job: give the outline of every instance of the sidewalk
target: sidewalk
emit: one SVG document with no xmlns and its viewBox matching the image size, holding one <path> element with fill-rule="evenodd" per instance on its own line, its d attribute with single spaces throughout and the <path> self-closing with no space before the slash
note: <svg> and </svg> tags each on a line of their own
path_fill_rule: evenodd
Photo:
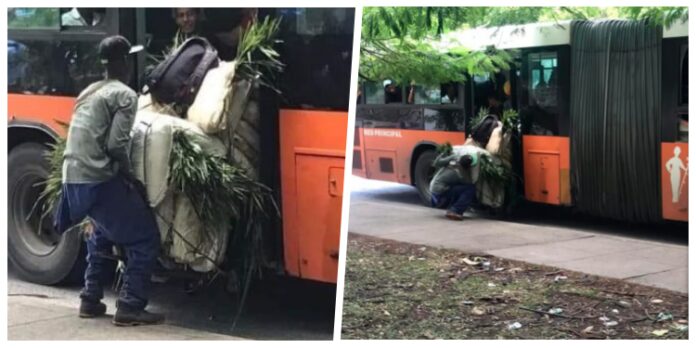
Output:
<svg viewBox="0 0 696 348">
<path fill-rule="evenodd" d="M 688 246 L 600 234 L 589 231 L 564 227 L 531 225 L 481 218 L 470 218 L 458 223 L 445 219 L 443 211 L 409 204 L 380 201 L 359 200 L 352 203 L 350 209 L 349 232 L 405 242 L 460 250 L 473 253 L 484 253 L 505 258 L 550 266 L 652 286 L 688 294 Z"/>
<path fill-rule="evenodd" d="M 77 316 L 77 307 L 68 307 L 49 298 L 33 296 L 8 296 L 8 340 L 234 340 L 239 338 L 224 335 L 178 327 L 166 324 L 151 326 L 125 327 L 116 327 L 111 322 L 115 308 L 108 308 L 107 316 L 93 319 L 82 319 Z"/>
</svg>

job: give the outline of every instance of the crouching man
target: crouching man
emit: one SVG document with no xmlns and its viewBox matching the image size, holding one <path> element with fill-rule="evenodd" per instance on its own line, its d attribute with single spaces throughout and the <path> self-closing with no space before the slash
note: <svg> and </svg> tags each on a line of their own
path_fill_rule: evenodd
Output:
<svg viewBox="0 0 696 348">
<path fill-rule="evenodd" d="M 447 208 L 446 217 L 453 220 L 463 220 L 463 215 L 469 207 L 476 199 L 476 188 L 475 183 L 478 176 L 478 155 L 475 151 L 464 155 L 456 154 L 442 154 L 437 157 L 433 164 L 437 171 L 430 184 L 431 198 L 433 207 L 442 208 Z"/>
<path fill-rule="evenodd" d="M 130 133 L 137 107 L 137 94 L 127 86 L 130 76 L 130 63 L 127 57 L 143 47 L 132 47 L 125 37 L 114 36 L 103 39 L 98 48 L 100 58 L 106 69 L 106 79 L 90 85 L 78 96 L 69 128 L 62 171 L 62 194 L 56 212 L 55 228 L 61 233 L 88 217 L 87 234 L 87 267 L 84 278 L 79 316 L 85 318 L 96 317 L 106 313 L 106 305 L 102 302 L 104 273 L 112 271 L 103 255 L 110 255 L 114 244 L 125 250 L 126 266 L 123 278 L 123 286 L 116 304 L 117 309 L 113 321 L 114 325 L 125 326 L 160 323 L 164 321 L 164 315 L 150 313 L 145 310 L 147 303 L 151 275 L 158 256 L 160 239 L 155 218 L 143 194 L 144 186 L 133 177 L 129 158 L 130 144 Z"/>
</svg>

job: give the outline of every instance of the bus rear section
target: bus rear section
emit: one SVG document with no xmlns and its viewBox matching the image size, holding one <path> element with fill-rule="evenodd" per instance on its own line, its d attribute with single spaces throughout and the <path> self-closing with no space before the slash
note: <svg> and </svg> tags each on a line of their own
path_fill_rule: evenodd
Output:
<svg viewBox="0 0 696 348">
<path fill-rule="evenodd" d="M 458 36 L 459 42 L 477 42 L 480 49 L 491 45 L 511 51 L 515 61 L 509 71 L 470 77 L 460 89 L 459 105 L 464 115 L 457 127 L 446 139 L 431 131 L 414 139 L 404 135 L 411 115 L 421 116 L 407 96 L 409 88 L 402 88 L 401 99 L 389 105 L 376 105 L 387 91 L 387 83 L 363 86 L 357 110 L 353 173 L 364 177 L 416 185 L 425 204 L 429 204 L 426 181 L 414 180 L 415 152 L 429 141 L 429 150 L 446 141 L 456 144 L 464 142 L 464 131 L 470 131 L 470 121 L 485 107 L 487 95 L 503 96 L 503 106 L 519 111 L 522 135 L 513 149 L 513 171 L 522 178 L 521 190 L 526 201 L 550 205 L 565 206 L 588 215 L 633 222 L 688 221 L 688 23 L 676 23 L 669 28 L 650 27 L 633 21 L 629 30 L 619 28 L 627 21 L 607 21 L 603 27 L 580 22 L 555 24 L 537 23 L 528 25 L 478 29 L 448 35 Z M 394 173 L 389 172 L 387 158 L 395 158 Z M 618 40 L 617 37 L 641 37 L 641 40 Z M 583 24 L 591 28 L 581 33 Z"/>
<path fill-rule="evenodd" d="M 262 86 L 254 91 L 240 126 L 245 131 L 235 142 L 235 152 L 254 167 L 260 181 L 273 189 L 282 214 L 281 218 L 264 226 L 263 236 L 268 259 L 267 270 L 304 279 L 335 284 L 337 275 L 343 175 L 354 9 L 259 9 L 259 16 L 283 17 L 278 37 L 284 42 L 276 46 L 286 70 L 276 78 L 280 94 Z M 62 124 L 69 123 L 76 95 L 90 83 L 102 78 L 102 72 L 96 58 L 96 46 L 107 35 L 122 34 L 135 43 L 148 44 L 149 55 L 140 57 L 134 67 L 132 87 L 138 90 L 152 57 L 160 53 L 176 32 L 170 9 L 104 9 L 100 24 L 87 27 L 70 27 L 61 24 L 63 9 L 13 9 L 16 21 L 10 21 L 8 36 L 8 68 L 12 73 L 8 82 L 9 187 L 8 198 L 8 249 L 11 263 L 22 277 L 36 283 L 53 284 L 81 278 L 84 251 L 79 233 L 69 233 L 59 236 L 52 231 L 50 221 L 44 221 L 42 231 L 38 230 L 39 222 L 35 214 L 30 214 L 41 190 L 40 182 L 48 176 L 48 164 L 43 155 L 56 140 L 66 134 Z M 209 20 L 239 19 L 241 9 L 215 9 Z M 227 30 L 231 24 L 226 22 L 219 28 Z"/>
</svg>

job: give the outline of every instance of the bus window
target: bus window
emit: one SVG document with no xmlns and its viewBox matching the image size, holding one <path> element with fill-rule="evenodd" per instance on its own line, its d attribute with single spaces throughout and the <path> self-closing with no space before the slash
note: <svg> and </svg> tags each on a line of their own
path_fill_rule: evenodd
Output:
<svg viewBox="0 0 696 348">
<path fill-rule="evenodd" d="M 450 131 L 464 131 L 465 129 L 464 114 L 462 109 L 447 109 L 425 108 L 423 113 L 424 117 L 424 129 L 427 130 Z"/>
<path fill-rule="evenodd" d="M 554 108 L 558 106 L 558 87 L 557 58 L 556 52 L 542 52 L 529 54 L 529 105 L 537 105 L 543 108 Z"/>
<path fill-rule="evenodd" d="M 680 105 L 688 104 L 688 48 L 684 47 L 683 50 L 681 66 L 681 76 L 680 97 Z"/>
<path fill-rule="evenodd" d="M 413 88 L 413 100 L 409 100 L 408 103 L 419 104 L 440 104 L 441 98 L 441 91 L 439 86 L 422 86 L 416 85 L 410 87 Z"/>
<path fill-rule="evenodd" d="M 384 103 L 386 104 L 403 103 L 403 94 L 402 87 L 397 84 L 391 80 L 386 80 L 383 82 L 384 88 Z"/>
<path fill-rule="evenodd" d="M 368 81 L 363 84 L 364 94 L 364 99 L 366 104 L 384 104 L 385 98 L 384 89 L 381 82 L 374 82 Z"/>
<path fill-rule="evenodd" d="M 61 27 L 90 27 L 101 26 L 103 25 L 106 12 L 106 8 L 74 8 L 70 9 L 61 9 Z"/>
<path fill-rule="evenodd" d="M 279 77 L 279 87 L 283 95 L 284 107 L 299 107 L 303 109 L 320 109 L 347 110 L 349 102 L 350 78 L 354 16 L 354 9 L 338 8 L 308 8 L 304 9 L 282 9 L 278 11 L 282 17 L 280 38 L 284 42 L 277 46 L 281 61 L 285 64 L 285 70 Z"/>
<path fill-rule="evenodd" d="M 56 8 L 8 8 L 8 29 L 59 29 L 59 10 Z"/>
<path fill-rule="evenodd" d="M 402 96 L 403 89 L 391 80 L 387 79 L 380 82 L 364 82 L 365 104 L 387 104 L 402 103 L 403 99 L 403 94 Z"/>
<path fill-rule="evenodd" d="M 35 94 L 45 94 L 65 96 L 75 96 L 89 84 L 102 78 L 102 69 L 97 58 L 97 45 L 92 41 L 63 41 L 51 42 L 44 40 L 8 40 L 8 91 L 12 93 Z"/>
</svg>

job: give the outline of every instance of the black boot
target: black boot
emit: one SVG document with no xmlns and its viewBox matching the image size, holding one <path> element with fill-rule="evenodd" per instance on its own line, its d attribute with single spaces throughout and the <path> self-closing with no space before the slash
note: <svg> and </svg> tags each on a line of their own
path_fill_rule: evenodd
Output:
<svg viewBox="0 0 696 348">
<path fill-rule="evenodd" d="M 79 310 L 79 318 L 91 318 L 103 315 L 105 314 L 107 309 L 105 304 L 99 301 L 98 302 L 90 301 L 83 299 L 82 298 L 81 303 Z"/>
<path fill-rule="evenodd" d="M 161 314 L 147 312 L 145 309 L 136 310 L 123 306 L 118 306 L 118 307 L 113 319 L 113 323 L 117 326 L 125 326 L 152 325 L 164 323 L 165 316 Z"/>
</svg>

